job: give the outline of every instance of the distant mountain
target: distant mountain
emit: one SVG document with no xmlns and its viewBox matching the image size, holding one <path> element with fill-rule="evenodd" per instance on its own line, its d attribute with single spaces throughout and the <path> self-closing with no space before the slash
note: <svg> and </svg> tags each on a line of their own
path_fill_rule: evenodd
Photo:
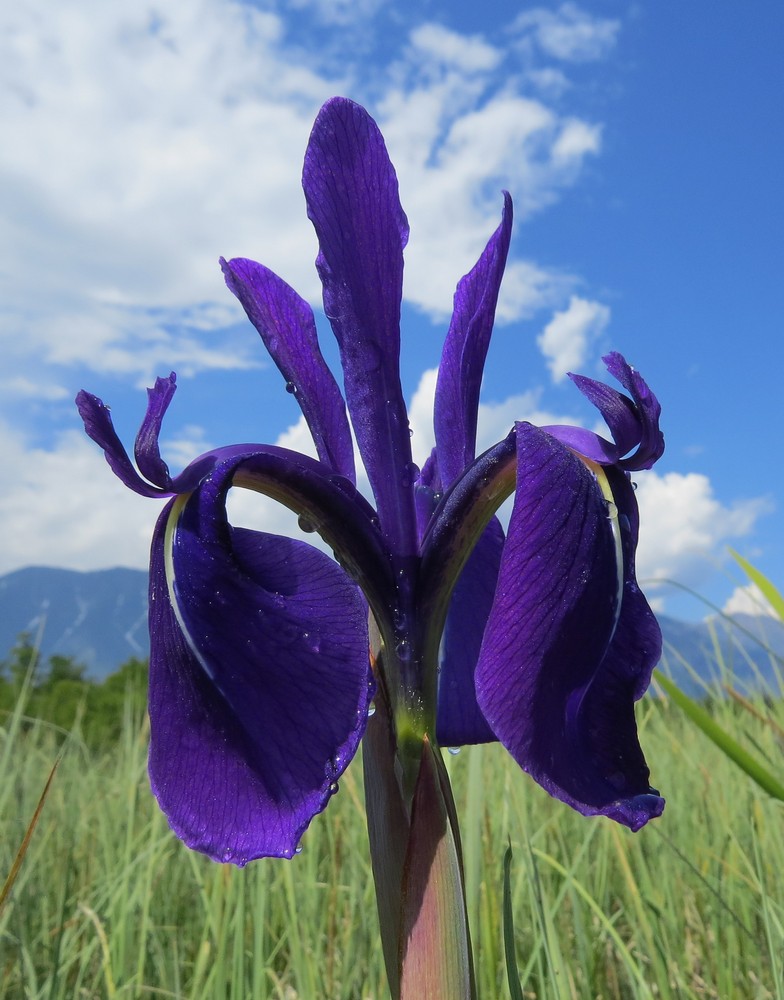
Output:
<svg viewBox="0 0 784 1000">
<path fill-rule="evenodd" d="M 39 638 L 43 658 L 56 653 L 72 656 L 87 667 L 88 676 L 100 680 L 133 656 L 146 657 L 150 648 L 147 627 L 147 575 L 145 571 L 124 569 L 83 572 L 32 566 L 0 577 L 0 658 L 4 657 L 24 630 Z M 784 691 L 784 625 L 770 618 L 736 615 L 733 625 L 718 616 L 696 624 L 660 616 L 664 640 L 663 668 L 690 694 L 703 694 L 706 684 L 717 684 L 731 675 L 740 690 L 755 690 L 764 687 L 777 692 Z"/>
<path fill-rule="evenodd" d="M 89 572 L 82 572 L 46 567 L 28 567 L 0 577 L 0 658 L 5 657 L 21 632 L 29 632 L 34 642 L 38 640 L 43 659 L 55 653 L 72 656 L 87 667 L 87 675 L 93 678 L 103 678 L 133 656 L 147 657 L 149 649 L 147 622 L 147 575 L 144 571 L 120 568 Z"/>
</svg>

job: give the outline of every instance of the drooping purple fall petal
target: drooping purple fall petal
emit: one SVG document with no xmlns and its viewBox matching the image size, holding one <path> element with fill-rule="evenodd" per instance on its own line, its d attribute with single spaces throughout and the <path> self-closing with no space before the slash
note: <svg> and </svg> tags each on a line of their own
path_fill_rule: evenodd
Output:
<svg viewBox="0 0 784 1000">
<path fill-rule="evenodd" d="M 326 555 L 299 541 L 233 528 L 226 523 L 222 497 L 225 487 L 216 476 L 184 501 L 173 501 L 158 523 L 151 562 L 151 778 L 155 792 L 176 833 L 190 846 L 218 860 L 241 864 L 260 856 L 292 856 L 311 818 L 324 808 L 364 731 L 373 686 L 368 666 L 366 605 L 358 589 Z"/>
<path fill-rule="evenodd" d="M 321 247 L 316 263 L 323 286 L 324 309 L 338 341 L 344 376 L 345 395 L 355 434 L 375 497 L 382 530 L 395 556 L 410 556 L 416 552 L 416 531 L 413 498 L 414 479 L 408 422 L 399 376 L 400 322 L 404 247 L 408 237 L 408 223 L 399 201 L 397 179 L 379 129 L 364 109 L 345 99 L 335 98 L 323 106 L 313 127 L 305 158 L 303 184 L 310 216 Z"/>
<path fill-rule="evenodd" d="M 355 484 L 353 446 L 344 402 L 338 386 L 321 353 L 312 308 L 288 284 L 268 269 L 251 260 L 236 258 L 227 262 L 221 257 L 221 264 L 228 287 L 238 298 L 286 382 L 286 388 L 295 395 L 314 439 L 319 459 Z"/>
<path fill-rule="evenodd" d="M 633 633 L 640 621 L 640 608 L 631 603 L 621 608 L 628 580 L 618 560 L 618 542 L 608 506 L 591 472 L 578 458 L 548 434 L 527 424 L 518 424 L 518 482 L 495 598 L 476 671 L 478 703 L 493 731 L 522 767 L 552 794 L 586 814 L 605 814 L 636 829 L 661 810 L 661 800 L 650 794 L 647 771 L 634 735 L 633 693 L 637 685 L 616 684 L 612 711 L 605 716 L 595 710 L 603 702 L 605 670 L 623 670 L 620 658 L 607 659 L 614 636 L 620 627 L 619 650 L 628 651 L 627 629 Z"/>
</svg>

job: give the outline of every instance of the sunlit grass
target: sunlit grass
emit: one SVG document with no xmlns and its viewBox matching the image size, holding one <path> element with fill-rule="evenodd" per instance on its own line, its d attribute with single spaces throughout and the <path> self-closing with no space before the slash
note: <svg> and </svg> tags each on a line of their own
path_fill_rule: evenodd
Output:
<svg viewBox="0 0 784 1000">
<path fill-rule="evenodd" d="M 169 831 L 149 792 L 146 775 L 147 723 L 127 713 L 120 741 L 108 752 L 89 751 L 75 731 L 67 737 L 43 723 L 20 724 L 18 712 L 0 722 L 0 885 L 9 871 L 57 755 L 64 754 L 9 900 L 0 916 L 0 997 L 72 1000 L 76 997 L 309 1000 L 380 1000 L 387 997 L 362 807 L 361 766 L 351 765 L 327 811 L 316 819 L 303 840 L 304 851 L 291 861 L 260 861 L 242 870 L 217 865 L 187 851 Z M 525 998 L 784 998 L 784 806 L 772 800 L 673 706 L 647 697 L 639 713 L 641 736 L 656 784 L 669 801 L 663 817 L 635 835 L 604 820 L 585 820 L 546 796 L 497 746 L 468 748 L 448 760 L 461 819 L 468 899 L 481 1000 L 508 997 L 502 925 L 503 858 L 509 837 L 513 848 L 511 887 L 517 961 Z M 710 706 L 718 722 L 781 776 L 783 702 L 754 700 L 755 712 L 728 698 Z"/>
</svg>

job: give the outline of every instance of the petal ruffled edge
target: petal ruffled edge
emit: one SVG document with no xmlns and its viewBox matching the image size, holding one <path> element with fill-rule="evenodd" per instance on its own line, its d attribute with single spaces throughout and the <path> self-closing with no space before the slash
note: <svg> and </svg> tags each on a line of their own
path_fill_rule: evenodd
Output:
<svg viewBox="0 0 784 1000">
<path fill-rule="evenodd" d="M 631 395 L 630 399 L 605 384 L 581 375 L 570 373 L 570 377 L 581 392 L 599 409 L 613 436 L 614 444 L 591 432 L 575 427 L 549 427 L 545 429 L 588 458 L 601 464 L 617 464 L 630 472 L 651 468 L 664 452 L 664 437 L 659 426 L 661 407 L 656 397 L 640 374 L 628 364 L 623 356 L 615 351 L 603 357 L 607 369 Z"/>
</svg>

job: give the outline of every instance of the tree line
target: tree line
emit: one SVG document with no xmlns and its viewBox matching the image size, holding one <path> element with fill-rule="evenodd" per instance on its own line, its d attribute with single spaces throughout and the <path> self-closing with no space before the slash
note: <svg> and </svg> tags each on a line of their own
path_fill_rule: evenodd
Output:
<svg viewBox="0 0 784 1000">
<path fill-rule="evenodd" d="M 79 735 L 89 747 L 96 749 L 107 748 L 117 741 L 128 718 L 140 724 L 146 711 L 148 661 L 132 657 L 100 683 L 86 677 L 86 667 L 71 656 L 54 654 L 43 660 L 29 633 L 22 633 L 6 658 L 0 661 L 0 728 L 13 712 L 21 712 L 23 722 L 26 726 L 38 720 L 67 733 L 78 727 Z"/>
</svg>

